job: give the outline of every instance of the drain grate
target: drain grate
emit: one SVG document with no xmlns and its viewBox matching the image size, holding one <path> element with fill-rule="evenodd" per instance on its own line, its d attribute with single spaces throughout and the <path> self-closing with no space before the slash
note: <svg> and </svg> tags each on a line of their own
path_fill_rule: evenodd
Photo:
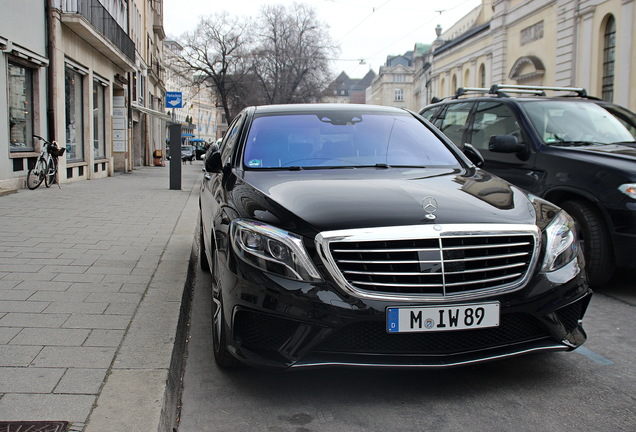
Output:
<svg viewBox="0 0 636 432">
<path fill-rule="evenodd" d="M 67 432 L 68 422 L 48 421 L 11 421 L 13 422 L 0 421 L 0 432 Z"/>
</svg>

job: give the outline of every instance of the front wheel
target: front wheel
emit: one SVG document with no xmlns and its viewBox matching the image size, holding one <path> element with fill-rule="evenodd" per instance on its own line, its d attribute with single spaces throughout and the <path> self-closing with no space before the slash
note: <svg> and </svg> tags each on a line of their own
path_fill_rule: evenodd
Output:
<svg viewBox="0 0 636 432">
<path fill-rule="evenodd" d="M 33 190 L 40 186 L 40 184 L 44 181 L 47 170 L 47 164 L 43 158 L 39 158 L 34 166 L 35 167 L 28 171 L 26 184 L 29 189 Z"/>
<path fill-rule="evenodd" d="M 51 158 L 48 163 L 46 171 L 45 179 L 45 185 L 47 188 L 54 184 L 56 180 L 57 168 L 57 163 L 55 159 Z"/>
<path fill-rule="evenodd" d="M 582 245 L 589 285 L 594 288 L 607 284 L 613 275 L 615 268 L 611 242 L 600 212 L 595 209 L 590 205 L 582 201 L 566 201 L 560 205 L 575 221 L 577 228 L 577 233 Z"/>
</svg>

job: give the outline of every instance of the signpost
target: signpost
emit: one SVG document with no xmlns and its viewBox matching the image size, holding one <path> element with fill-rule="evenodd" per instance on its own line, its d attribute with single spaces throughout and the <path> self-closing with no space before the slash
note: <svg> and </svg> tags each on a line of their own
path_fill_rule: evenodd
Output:
<svg viewBox="0 0 636 432">
<path fill-rule="evenodd" d="M 167 91 L 166 94 L 166 107 L 174 109 L 175 108 L 183 108 L 183 101 L 182 92 L 174 91 Z"/>
</svg>

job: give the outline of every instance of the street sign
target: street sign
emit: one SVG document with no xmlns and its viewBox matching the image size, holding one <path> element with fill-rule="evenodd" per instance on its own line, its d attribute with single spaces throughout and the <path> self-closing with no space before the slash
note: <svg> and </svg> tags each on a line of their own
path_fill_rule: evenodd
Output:
<svg viewBox="0 0 636 432">
<path fill-rule="evenodd" d="M 166 93 L 166 107 L 169 108 L 181 108 L 183 107 L 183 103 L 182 92 L 170 91 Z"/>
</svg>

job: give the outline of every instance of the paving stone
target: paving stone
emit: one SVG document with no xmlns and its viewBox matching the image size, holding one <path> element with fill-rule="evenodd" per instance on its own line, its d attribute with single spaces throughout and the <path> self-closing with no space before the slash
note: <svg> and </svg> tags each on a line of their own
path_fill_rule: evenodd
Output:
<svg viewBox="0 0 636 432">
<path fill-rule="evenodd" d="M 121 330 L 127 328 L 133 316 L 113 315 L 91 315 L 87 314 L 85 315 L 73 315 L 64 323 L 63 327 L 66 328 L 102 329 L 108 329 Z M 2 325 L 2 319 L 0 319 L 0 325 Z"/>
<path fill-rule="evenodd" d="M 95 368 L 108 368 L 111 364 L 116 351 L 115 348 L 101 347 L 65 347 L 45 346 L 33 361 L 32 365 L 36 367 L 48 367 Z"/>
<path fill-rule="evenodd" d="M 38 313 L 43 311 L 49 304 L 49 302 L 30 301 L 8 301 L 0 301 L 0 313 L 22 312 L 31 313 Z"/>
<path fill-rule="evenodd" d="M 0 367 L 0 387 L 3 393 L 51 393 L 64 374 L 65 368 L 32 368 Z"/>
<path fill-rule="evenodd" d="M 99 303 L 77 302 L 52 302 L 44 311 L 45 313 L 60 314 L 62 313 L 67 314 L 91 314 L 98 315 L 104 313 L 109 305 L 108 303 Z"/>
<path fill-rule="evenodd" d="M 0 365 L 7 367 L 25 367 L 29 366 L 42 349 L 42 346 L 20 346 L 0 345 Z"/>
<path fill-rule="evenodd" d="M 59 328 L 55 329 L 45 328 L 25 328 L 10 341 L 11 345 L 23 345 L 76 346 L 78 347 L 83 345 L 89 335 L 90 331 L 86 329 L 63 329 Z"/>
<path fill-rule="evenodd" d="M 7 344 L 22 330 L 21 328 L 1 327 L 0 328 L 0 344 Z"/>
<path fill-rule="evenodd" d="M 0 319 L 0 326 L 17 327 L 36 327 L 59 328 L 69 318 L 69 314 L 45 314 L 23 313 L 8 313 Z"/>
<path fill-rule="evenodd" d="M 94 395 L 33 394 L 13 394 L 9 393 L 4 395 L 0 401 L 0 418 L 7 421 L 28 419 L 34 421 L 51 421 L 56 420 L 61 421 L 80 422 L 84 422 L 88 417 L 96 398 Z"/>
<path fill-rule="evenodd" d="M 55 388 L 53 392 L 63 394 L 98 394 L 100 389 L 106 378 L 109 369 L 93 369 L 71 368 L 66 370 L 66 372 Z"/>
<path fill-rule="evenodd" d="M 85 340 L 84 346 L 103 347 L 118 347 L 121 343 L 123 339 L 125 334 L 125 330 L 109 330 L 95 329 L 90 331 L 90 335 L 86 341 Z"/>
</svg>

